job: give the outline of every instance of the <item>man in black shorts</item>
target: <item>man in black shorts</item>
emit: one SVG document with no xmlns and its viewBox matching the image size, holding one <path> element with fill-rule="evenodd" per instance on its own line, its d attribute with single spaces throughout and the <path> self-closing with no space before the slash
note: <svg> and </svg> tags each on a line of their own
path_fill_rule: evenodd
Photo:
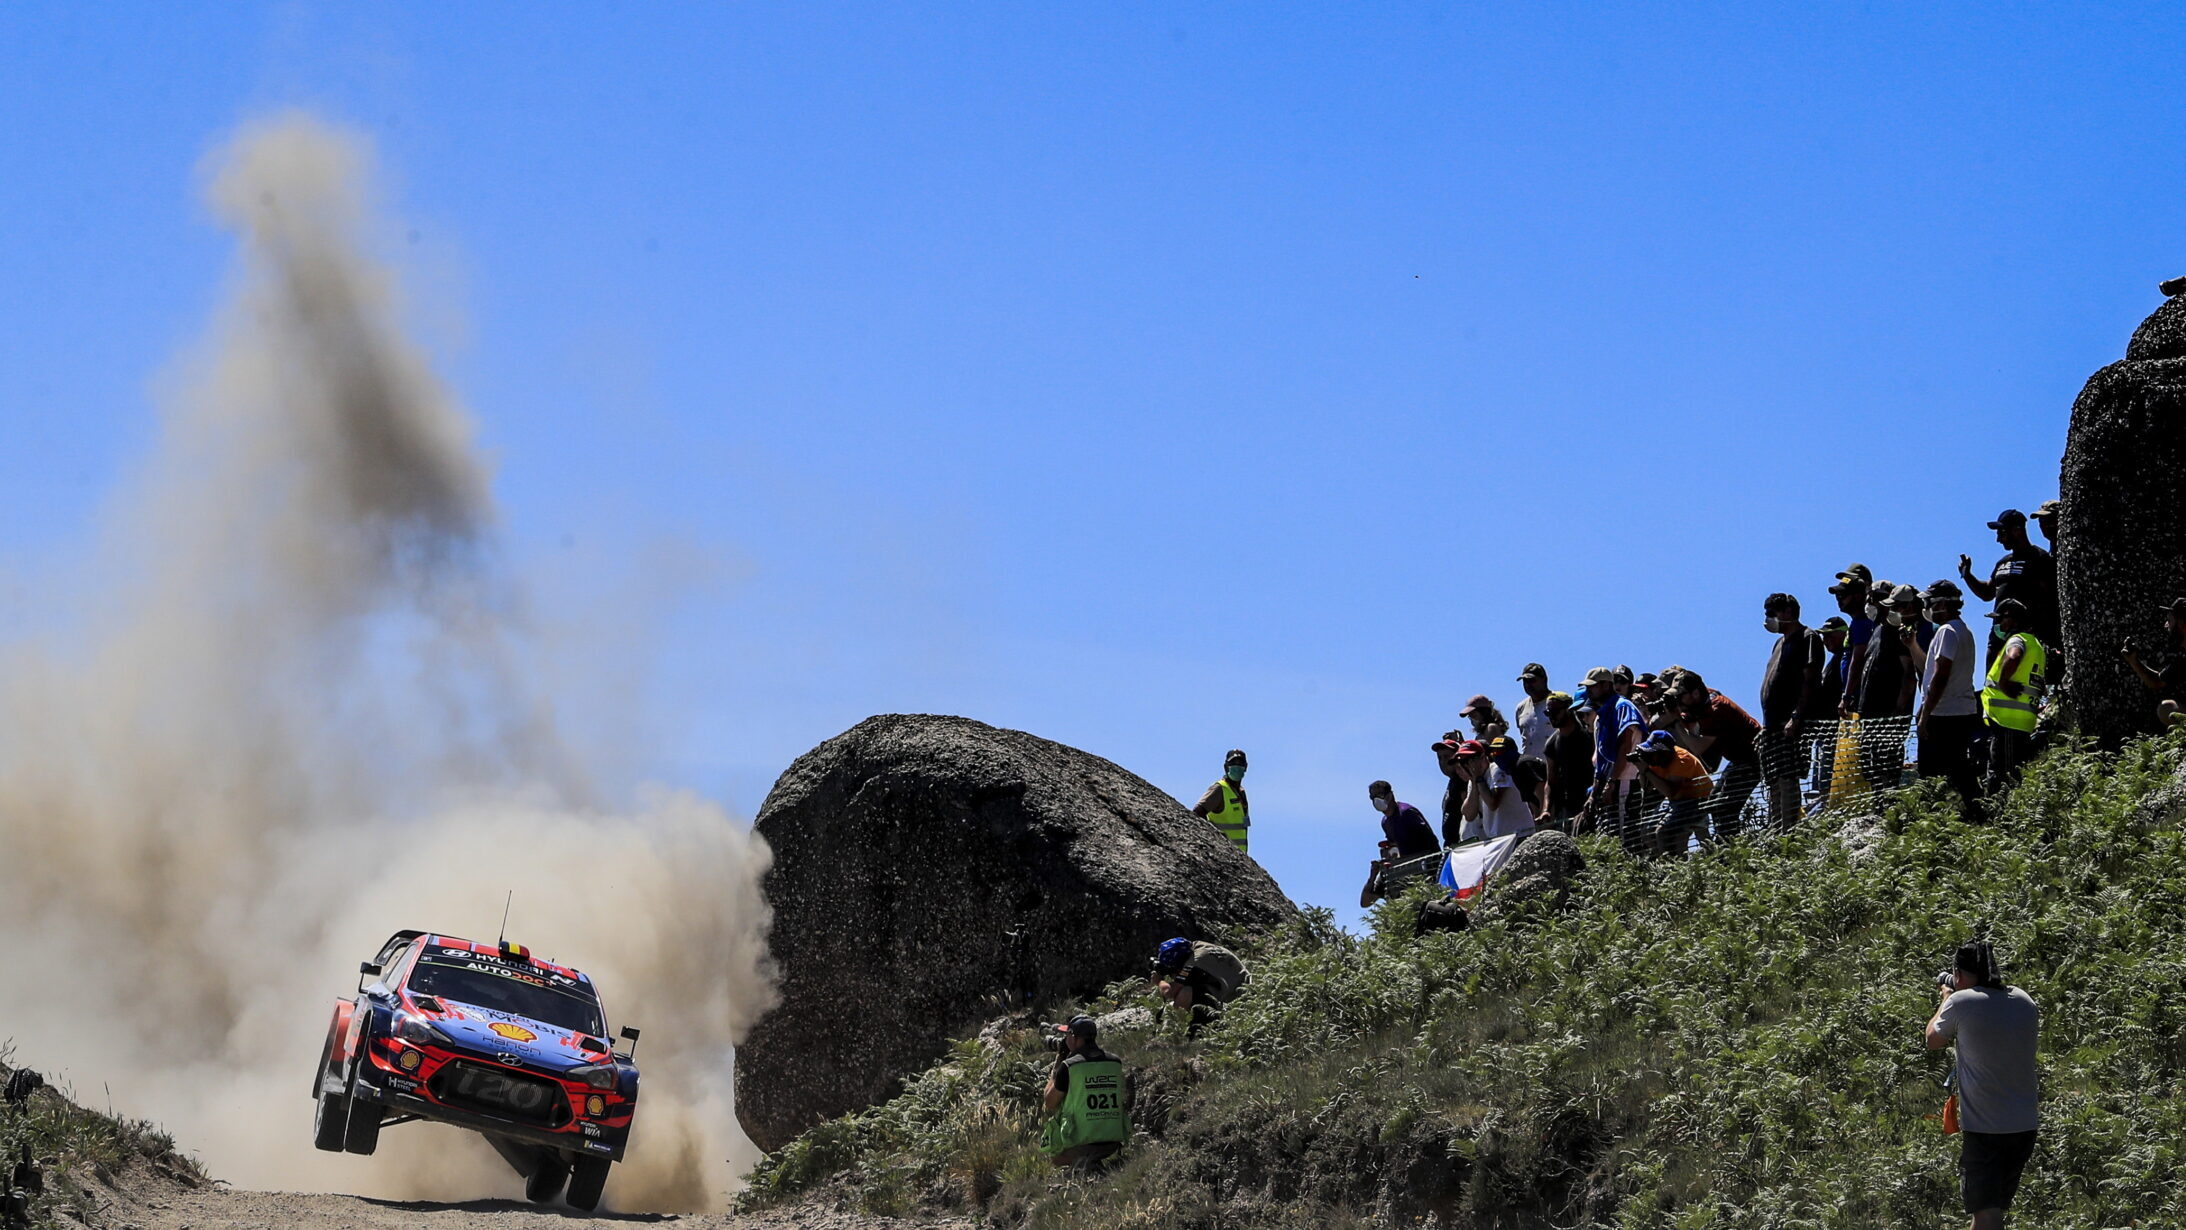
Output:
<svg viewBox="0 0 2186 1230">
<path fill-rule="evenodd" d="M 1964 1204 L 1974 1230 L 2000 1230 L 2034 1146 L 2038 1124 L 2037 1065 L 2039 1009 L 2029 995 L 2018 987 L 2007 987 L 1999 977 L 1992 950 L 1984 940 L 1961 944 L 1941 990 L 1943 999 L 1927 1027 L 1926 1046 L 1937 1050 L 1956 1043 L 1957 1063 L 1955 1086 L 1962 1137 L 1961 1168 Z"/>
</svg>

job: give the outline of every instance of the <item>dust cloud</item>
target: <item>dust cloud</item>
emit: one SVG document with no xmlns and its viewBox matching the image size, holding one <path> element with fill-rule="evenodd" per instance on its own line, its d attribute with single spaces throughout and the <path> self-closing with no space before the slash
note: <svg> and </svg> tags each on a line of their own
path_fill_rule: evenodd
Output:
<svg viewBox="0 0 2186 1230">
<path fill-rule="evenodd" d="M 354 992 L 356 966 L 396 929 L 415 926 L 492 939 L 505 889 L 516 890 L 509 937 L 594 974 L 614 1026 L 640 1025 L 644 1085 L 630 1157 L 608 1182 L 607 1203 L 624 1209 L 691 1210 L 715 1205 L 753 1152 L 730 1115 L 730 1047 L 774 1000 L 759 882 L 770 858 L 763 842 L 709 801 L 667 788 L 604 802 L 589 783 L 599 770 L 558 738 L 550 700 L 529 688 L 521 592 L 497 552 L 490 482 L 465 415 L 402 326 L 404 307 L 391 270 L 370 255 L 380 220 L 363 140 L 301 114 L 250 125 L 207 163 L 208 202 L 241 243 L 228 301 L 163 398 L 159 443 L 114 499 L 80 576 L 41 584 L 58 596 L 23 640 L 0 651 L 0 1037 L 13 1037 L 20 1061 L 61 1073 L 85 1101 L 158 1120 L 219 1176 L 243 1186 L 333 1189 L 396 1197 L 518 1196 L 521 1182 L 472 1135 L 429 1123 L 390 1129 L 373 1159 L 314 1152 L 307 1089 L 335 995 Z"/>
</svg>

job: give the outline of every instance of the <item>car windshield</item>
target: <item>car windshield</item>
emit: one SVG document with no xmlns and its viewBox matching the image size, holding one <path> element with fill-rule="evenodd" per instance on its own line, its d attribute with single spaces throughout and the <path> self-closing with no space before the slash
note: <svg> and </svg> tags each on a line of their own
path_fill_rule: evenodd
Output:
<svg viewBox="0 0 2186 1230">
<path fill-rule="evenodd" d="M 427 994 L 462 1004 L 517 1015 L 597 1037 L 604 1032 L 598 1001 L 581 983 L 558 988 L 539 975 L 480 960 L 453 962 L 427 958 L 419 961 L 407 985 L 412 994 Z"/>
</svg>

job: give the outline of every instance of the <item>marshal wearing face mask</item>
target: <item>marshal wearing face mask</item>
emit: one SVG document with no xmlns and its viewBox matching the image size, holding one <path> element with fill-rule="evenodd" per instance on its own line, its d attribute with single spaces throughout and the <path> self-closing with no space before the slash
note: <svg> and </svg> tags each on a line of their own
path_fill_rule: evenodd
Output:
<svg viewBox="0 0 2186 1230">
<path fill-rule="evenodd" d="M 1223 776 L 1210 786 L 1192 810 L 1194 814 L 1208 820 L 1242 852 L 1249 852 L 1248 846 L 1250 822 L 1247 797 L 1243 785 L 1248 760 L 1243 750 L 1233 749 L 1225 755 Z"/>
</svg>

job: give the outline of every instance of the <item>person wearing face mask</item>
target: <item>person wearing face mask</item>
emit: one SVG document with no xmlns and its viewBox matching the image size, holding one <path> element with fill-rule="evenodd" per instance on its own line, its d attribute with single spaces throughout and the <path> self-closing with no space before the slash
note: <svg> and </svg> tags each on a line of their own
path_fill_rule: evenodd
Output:
<svg viewBox="0 0 2186 1230">
<path fill-rule="evenodd" d="M 1369 801 L 1380 815 L 1384 840 L 1382 844 L 1385 858 L 1400 861 L 1433 853 L 1439 848 L 1433 828 L 1417 808 L 1395 799 L 1390 782 L 1378 780 L 1369 785 Z"/>
<path fill-rule="evenodd" d="M 1802 624 L 1797 597 L 1781 592 L 1769 595 L 1764 604 L 1764 629 L 1778 635 L 1763 678 L 1760 698 L 1762 730 L 1756 744 L 1770 798 L 1771 822 L 1778 829 L 1788 828 L 1801 814 L 1800 785 L 1807 771 L 1803 723 L 1816 693 L 1820 690 L 1827 657 L 1820 634 Z"/>
<path fill-rule="evenodd" d="M 1868 645 L 1855 709 L 1863 724 L 1860 733 L 1862 769 L 1872 789 L 1891 789 L 1899 785 L 1903 773 L 1906 724 L 1894 720 L 1911 716 L 1919 666 L 1917 640 L 1895 595 L 1902 589 L 1913 603 L 1919 600 L 1911 588 L 1879 581 L 1871 592 L 1869 610 L 1878 625 Z"/>
<path fill-rule="evenodd" d="M 1241 853 L 1249 853 L 1248 844 L 1250 822 L 1247 798 L 1242 783 L 1247 767 L 1247 759 L 1243 750 L 1233 749 L 1225 755 L 1223 777 L 1212 784 L 1192 810 L 1194 814 L 1208 820 L 1230 840 Z"/>
</svg>

